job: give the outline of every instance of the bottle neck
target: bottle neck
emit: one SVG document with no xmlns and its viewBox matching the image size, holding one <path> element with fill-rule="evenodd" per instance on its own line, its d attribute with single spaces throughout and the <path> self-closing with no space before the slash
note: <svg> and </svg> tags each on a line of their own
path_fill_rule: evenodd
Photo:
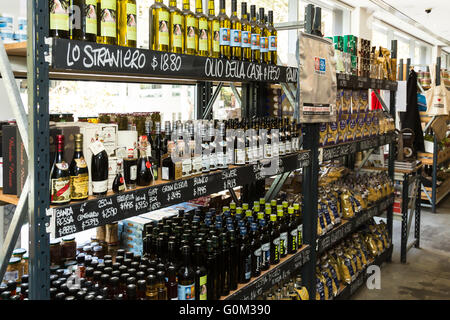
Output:
<svg viewBox="0 0 450 320">
<path fill-rule="evenodd" d="M 183 9 L 186 10 L 190 10 L 190 1 L 188 0 L 183 0 Z"/>
<path fill-rule="evenodd" d="M 209 0 L 208 5 L 208 11 L 209 15 L 213 15 L 213 16 L 215 15 L 214 0 Z"/>
<path fill-rule="evenodd" d="M 196 13 L 203 13 L 202 4 L 202 0 L 196 0 Z"/>
<path fill-rule="evenodd" d="M 177 0 L 170 0 L 169 5 L 169 6 L 173 7 L 177 7 Z"/>
</svg>

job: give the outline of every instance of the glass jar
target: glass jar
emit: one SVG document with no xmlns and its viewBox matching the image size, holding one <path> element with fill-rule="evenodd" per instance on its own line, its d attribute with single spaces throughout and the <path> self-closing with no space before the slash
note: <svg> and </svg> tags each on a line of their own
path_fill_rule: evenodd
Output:
<svg viewBox="0 0 450 320">
<path fill-rule="evenodd" d="M 12 252 L 12 256 L 15 257 L 22 259 L 23 255 L 27 252 L 27 250 L 22 248 L 17 248 L 19 249 L 16 249 Z"/>
<path fill-rule="evenodd" d="M 62 239 L 63 241 L 61 247 L 62 247 L 61 252 L 62 259 L 63 261 L 74 260 L 76 256 L 76 250 L 77 246 L 76 244 L 75 237 L 73 236 L 67 236 Z"/>
<path fill-rule="evenodd" d="M 97 257 L 99 263 L 103 263 L 104 257 L 104 252 L 103 247 L 98 245 L 98 246 L 93 247 L 93 256 L 96 257 Z"/>
<path fill-rule="evenodd" d="M 22 274 L 21 266 L 20 261 L 21 263 L 21 259 L 16 257 L 12 257 L 9 261 L 3 280 L 4 283 L 6 283 L 10 280 L 17 281 L 21 278 Z"/>
<path fill-rule="evenodd" d="M 23 275 L 28 275 L 29 273 L 29 258 L 28 254 L 25 254 L 22 258 L 23 271 Z"/>
<path fill-rule="evenodd" d="M 50 261 L 52 266 L 55 265 L 60 265 L 61 261 L 61 247 L 60 240 L 57 240 L 55 239 L 50 241 Z"/>
</svg>

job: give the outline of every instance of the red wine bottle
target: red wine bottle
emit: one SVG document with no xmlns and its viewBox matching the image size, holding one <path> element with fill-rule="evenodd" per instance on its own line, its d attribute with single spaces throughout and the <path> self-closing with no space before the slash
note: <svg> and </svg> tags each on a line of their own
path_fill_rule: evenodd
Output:
<svg viewBox="0 0 450 320">
<path fill-rule="evenodd" d="M 108 160 L 108 156 L 104 147 L 103 143 L 99 140 L 97 135 L 95 142 L 91 144 L 90 148 L 93 154 L 91 162 L 92 190 L 94 195 L 99 196 L 106 195 L 108 187 L 108 169 L 109 165 Z"/>
<path fill-rule="evenodd" d="M 125 191 L 125 183 L 124 178 L 122 172 L 122 161 L 118 159 L 117 164 L 116 175 L 114 180 L 113 183 L 112 189 L 115 193 L 119 193 Z"/>
<path fill-rule="evenodd" d="M 148 142 L 147 140 L 147 136 L 144 135 L 140 137 L 139 145 L 140 155 L 137 164 L 137 173 L 136 184 L 139 186 L 148 186 L 153 179 L 152 172 L 152 166 L 149 158 L 147 155 L 147 146 Z"/>
<path fill-rule="evenodd" d="M 68 164 L 64 160 L 64 135 L 56 135 L 56 154 L 50 176 L 51 198 L 51 203 L 60 205 L 69 203 L 71 199 L 70 196 L 71 189 L 70 188 L 70 175 L 69 168 Z"/>
</svg>

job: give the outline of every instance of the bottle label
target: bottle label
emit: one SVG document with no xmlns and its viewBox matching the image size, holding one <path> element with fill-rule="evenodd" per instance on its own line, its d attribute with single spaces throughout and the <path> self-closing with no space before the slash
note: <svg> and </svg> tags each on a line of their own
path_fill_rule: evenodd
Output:
<svg viewBox="0 0 450 320">
<path fill-rule="evenodd" d="M 202 171 L 205 172 L 209 172 L 210 170 L 210 156 L 208 155 L 203 155 L 202 158 Z"/>
<path fill-rule="evenodd" d="M 272 149 L 270 144 L 265 144 L 264 151 L 264 158 L 271 158 L 272 153 Z"/>
<path fill-rule="evenodd" d="M 167 167 L 162 167 L 162 179 L 165 180 L 169 180 L 169 168 Z"/>
<path fill-rule="evenodd" d="M 302 245 L 302 225 L 299 225 L 297 231 L 298 229 L 298 237 L 297 235 L 298 241 L 298 247 L 300 248 Z"/>
<path fill-rule="evenodd" d="M 186 48 L 189 49 L 194 49 L 195 51 L 195 32 L 196 34 L 195 27 L 195 21 L 196 21 L 194 17 L 187 17 L 186 26 L 187 30 L 186 31 L 187 36 L 186 39 Z"/>
<path fill-rule="evenodd" d="M 261 246 L 262 254 L 262 258 L 261 265 L 267 265 L 270 261 L 270 243 L 266 243 Z"/>
<path fill-rule="evenodd" d="M 98 141 L 93 142 L 90 146 L 90 150 L 91 150 L 94 156 L 105 150 L 103 143 L 97 140 Z"/>
<path fill-rule="evenodd" d="M 277 36 L 269 36 L 268 39 L 269 43 L 269 47 L 268 50 L 271 51 L 277 51 Z"/>
<path fill-rule="evenodd" d="M 64 203 L 70 200 L 70 178 L 68 177 L 63 177 L 61 178 L 55 179 L 51 179 L 51 202 L 54 203 Z"/>
<path fill-rule="evenodd" d="M 192 168 L 195 173 L 200 173 L 202 170 L 202 157 L 198 156 L 200 157 L 197 157 L 193 158 L 192 163 L 193 168 Z"/>
<path fill-rule="evenodd" d="M 216 152 L 217 160 L 217 168 L 221 168 L 225 166 L 226 162 L 226 154 L 225 154 L 222 152 L 218 152 L 217 154 Z"/>
<path fill-rule="evenodd" d="M 97 35 L 97 0 L 86 0 L 86 12 L 85 16 L 86 22 L 86 33 L 90 34 Z"/>
<path fill-rule="evenodd" d="M 199 51 L 208 51 L 208 24 L 206 20 L 199 20 Z"/>
<path fill-rule="evenodd" d="M 184 285 L 178 284 L 178 300 L 195 300 L 195 284 L 193 283 L 189 285 Z"/>
<path fill-rule="evenodd" d="M 105 181 L 92 181 L 92 189 L 94 193 L 103 193 L 107 191 L 108 185 L 108 180 L 103 180 Z"/>
<path fill-rule="evenodd" d="M 131 166 L 130 167 L 130 180 L 136 180 L 137 178 L 137 166 L 135 165 Z"/>
<path fill-rule="evenodd" d="M 192 168 L 192 164 L 191 159 L 186 159 L 182 161 L 182 175 L 183 177 L 191 175 Z"/>
<path fill-rule="evenodd" d="M 78 168 L 86 168 L 87 166 L 87 164 L 84 158 L 85 157 L 81 157 L 76 159 L 75 158 L 75 162 Z"/>
<path fill-rule="evenodd" d="M 236 156 L 236 160 L 235 164 L 236 164 L 240 165 L 245 164 L 246 160 L 246 147 L 245 151 L 244 149 L 235 149 Z"/>
<path fill-rule="evenodd" d="M 251 50 L 260 50 L 260 34 L 252 33 L 251 36 Z"/>
<path fill-rule="evenodd" d="M 19 271 L 17 270 L 13 270 L 15 271 L 9 271 L 5 272 L 3 281 L 7 281 L 11 280 L 13 281 L 17 281 L 19 277 Z"/>
<path fill-rule="evenodd" d="M 53 30 L 69 31 L 69 0 L 60 0 L 59 2 L 53 1 L 49 2 L 50 9 L 49 7 L 50 13 L 50 29 Z"/>
<path fill-rule="evenodd" d="M 230 46 L 230 29 L 228 28 L 220 28 L 220 45 Z"/>
<path fill-rule="evenodd" d="M 280 249 L 280 238 L 275 238 L 277 239 L 274 239 L 272 243 L 273 243 L 274 247 L 274 261 L 277 261 L 279 259 Z"/>
<path fill-rule="evenodd" d="M 280 234 L 280 253 L 284 255 L 285 254 L 287 253 L 288 234 L 287 232 L 286 232 L 284 232 Z"/>
<path fill-rule="evenodd" d="M 213 46 L 212 45 L 213 51 L 214 52 L 220 52 L 220 25 L 219 21 L 214 20 L 212 24 L 213 31 L 212 36 L 213 36 L 212 40 Z"/>
<path fill-rule="evenodd" d="M 248 31 L 242 31 L 241 33 L 242 47 L 245 48 L 251 48 L 250 37 L 250 32 Z"/>
<path fill-rule="evenodd" d="M 56 167 L 61 170 L 68 170 L 69 166 L 68 165 L 64 160 L 63 162 L 55 164 Z"/>
<path fill-rule="evenodd" d="M 296 251 L 298 247 L 298 241 L 297 239 L 298 231 L 299 230 L 295 229 L 293 230 L 292 230 L 290 234 L 291 234 L 292 240 L 291 249 L 292 251 Z"/>
<path fill-rule="evenodd" d="M 286 153 L 286 144 L 284 142 L 280 142 L 279 145 L 279 154 L 281 155 L 285 155 Z"/>
<path fill-rule="evenodd" d="M 169 45 L 169 13 L 170 12 L 161 10 L 158 14 L 159 28 L 158 32 L 159 38 L 159 45 Z"/>
<path fill-rule="evenodd" d="M 273 157 L 278 157 L 279 155 L 279 145 L 277 143 L 273 143 L 272 146 L 272 153 Z"/>
<path fill-rule="evenodd" d="M 116 11 L 116 0 L 101 0 L 101 16 L 99 17 L 101 20 L 101 28 L 100 32 L 101 36 L 110 37 L 116 38 L 116 16 L 117 18 Z"/>
<path fill-rule="evenodd" d="M 292 146 L 291 141 L 287 141 L 285 144 L 285 150 L 286 154 L 288 154 L 292 152 Z"/>
<path fill-rule="evenodd" d="M 267 53 L 268 51 L 268 38 L 266 37 L 261 37 L 260 40 L 260 52 L 263 53 Z"/>
<path fill-rule="evenodd" d="M 88 173 L 84 173 L 76 176 L 71 176 L 70 179 L 72 188 L 71 191 L 71 199 L 84 199 L 87 197 L 88 193 L 88 186 L 89 180 Z"/>
<path fill-rule="evenodd" d="M 127 39 L 130 40 L 136 41 L 137 39 L 137 21 L 136 16 L 137 18 L 136 11 L 136 4 L 127 3 Z"/>
<path fill-rule="evenodd" d="M 233 47 L 240 47 L 241 45 L 241 30 L 233 29 L 231 31 L 231 41 L 230 46 Z"/>
<path fill-rule="evenodd" d="M 173 41 L 172 46 L 175 48 L 182 48 L 182 19 L 181 15 L 175 14 L 174 13 L 173 20 Z"/>
<path fill-rule="evenodd" d="M 245 265 L 244 276 L 246 280 L 250 280 L 251 276 L 251 254 L 249 254 L 245 259 Z"/>
<path fill-rule="evenodd" d="M 259 272 L 261 266 L 262 260 L 262 254 L 263 252 L 261 248 L 258 248 L 258 249 L 254 251 L 255 260 L 256 272 Z"/>
<path fill-rule="evenodd" d="M 200 300 L 207 300 L 207 275 L 200 277 L 199 282 L 200 293 L 199 296 Z"/>
<path fill-rule="evenodd" d="M 227 160 L 226 164 L 227 163 L 229 165 L 233 165 L 235 162 L 235 152 L 229 152 L 226 154 Z"/>
</svg>

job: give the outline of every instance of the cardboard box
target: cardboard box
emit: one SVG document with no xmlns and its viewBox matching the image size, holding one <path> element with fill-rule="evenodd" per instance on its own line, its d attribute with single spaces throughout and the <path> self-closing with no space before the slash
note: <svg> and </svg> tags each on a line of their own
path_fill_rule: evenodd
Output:
<svg viewBox="0 0 450 320">
<path fill-rule="evenodd" d="M 3 136 L 2 134 L 3 154 L 2 152 L 3 160 L 3 193 L 17 195 L 17 139 L 18 131 L 16 125 L 6 125 L 2 127 Z"/>
<path fill-rule="evenodd" d="M 17 129 L 17 142 L 18 140 L 17 147 L 16 159 L 17 163 L 17 195 L 20 196 L 28 174 L 28 158 L 25 150 L 23 141 Z"/>
</svg>

